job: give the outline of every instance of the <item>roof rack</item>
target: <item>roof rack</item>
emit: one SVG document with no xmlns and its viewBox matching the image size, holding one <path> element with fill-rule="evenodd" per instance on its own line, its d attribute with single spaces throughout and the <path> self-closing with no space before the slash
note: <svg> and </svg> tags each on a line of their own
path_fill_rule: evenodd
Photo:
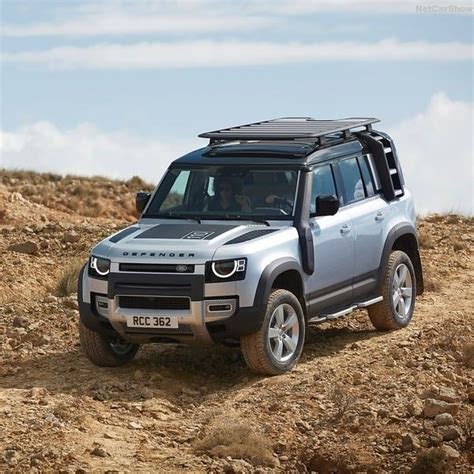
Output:
<svg viewBox="0 0 474 474">
<path fill-rule="evenodd" d="M 349 138 L 351 129 L 363 127 L 368 131 L 372 130 L 372 124 L 379 122 L 380 120 L 376 118 L 362 118 L 356 117 L 331 120 L 319 120 L 308 117 L 285 117 L 270 120 L 252 123 L 219 130 L 202 133 L 198 137 L 211 139 L 209 145 L 215 145 L 230 141 L 267 140 L 284 140 L 307 139 L 323 144 L 327 136 L 332 134 L 341 133 L 344 138 Z"/>
</svg>

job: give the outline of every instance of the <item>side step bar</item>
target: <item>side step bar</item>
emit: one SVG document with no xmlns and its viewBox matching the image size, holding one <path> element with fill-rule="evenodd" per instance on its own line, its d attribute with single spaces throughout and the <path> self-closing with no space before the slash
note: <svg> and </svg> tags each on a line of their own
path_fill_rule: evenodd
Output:
<svg viewBox="0 0 474 474">
<path fill-rule="evenodd" d="M 382 301 L 384 297 L 380 296 L 357 304 L 356 304 L 346 308 L 334 313 L 322 314 L 312 318 L 308 322 L 308 324 L 319 324 L 328 321 L 332 320 L 337 319 L 351 313 L 357 309 L 362 309 Z"/>
<path fill-rule="evenodd" d="M 357 308 L 365 308 L 372 305 L 380 302 L 383 301 L 383 296 L 380 296 L 357 304 Z"/>
</svg>

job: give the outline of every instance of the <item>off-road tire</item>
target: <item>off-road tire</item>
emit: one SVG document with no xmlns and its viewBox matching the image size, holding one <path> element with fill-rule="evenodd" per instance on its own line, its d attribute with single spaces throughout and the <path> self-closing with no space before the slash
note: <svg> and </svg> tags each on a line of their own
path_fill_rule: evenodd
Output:
<svg viewBox="0 0 474 474">
<path fill-rule="evenodd" d="M 111 339 L 105 335 L 97 332 L 92 331 L 85 326 L 80 320 L 79 322 L 79 329 L 80 341 L 83 352 L 92 363 L 101 367 L 119 367 L 133 360 L 139 348 L 139 344 L 130 344 L 130 348 L 125 352 L 119 352 L 115 351 L 111 344 Z"/>
<path fill-rule="evenodd" d="M 241 337 L 241 349 L 245 361 L 249 368 L 254 372 L 265 375 L 277 375 L 282 374 L 292 369 L 300 357 L 304 346 L 305 330 L 305 320 L 303 311 L 300 303 L 294 294 L 286 290 L 280 289 L 274 289 L 270 294 L 267 304 L 265 314 L 261 328 L 256 332 L 246 336 Z M 294 310 L 298 318 L 299 326 L 299 339 L 294 354 L 288 361 L 280 362 L 275 359 L 272 353 L 269 345 L 268 332 L 271 318 L 275 309 L 282 304 L 289 304 Z"/>
<path fill-rule="evenodd" d="M 408 255 L 402 251 L 397 250 L 391 253 L 384 270 L 382 285 L 382 291 L 383 301 L 373 305 L 368 308 L 369 317 L 374 327 L 379 330 L 384 331 L 399 329 L 407 326 L 410 322 L 412 318 L 415 306 L 416 284 L 416 279 L 413 265 Z M 408 316 L 402 319 L 395 310 L 392 299 L 393 293 L 392 287 L 395 271 L 400 264 L 405 264 L 410 272 L 412 284 L 412 294 L 411 303 Z"/>
</svg>

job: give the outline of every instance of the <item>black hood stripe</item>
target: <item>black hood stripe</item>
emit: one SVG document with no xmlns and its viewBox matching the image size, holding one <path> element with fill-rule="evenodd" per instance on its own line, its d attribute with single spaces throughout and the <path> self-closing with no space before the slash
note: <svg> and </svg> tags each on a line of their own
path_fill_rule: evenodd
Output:
<svg viewBox="0 0 474 474">
<path fill-rule="evenodd" d="M 239 226 L 233 225 L 223 225 L 201 224 L 159 224 L 143 232 L 135 237 L 137 239 L 174 239 L 197 240 L 211 240 Z"/>
</svg>

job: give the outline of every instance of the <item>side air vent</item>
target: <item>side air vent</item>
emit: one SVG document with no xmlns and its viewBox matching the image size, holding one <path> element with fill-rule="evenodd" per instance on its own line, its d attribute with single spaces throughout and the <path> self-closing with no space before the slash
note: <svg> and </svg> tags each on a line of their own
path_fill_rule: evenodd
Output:
<svg viewBox="0 0 474 474">
<path fill-rule="evenodd" d="M 278 229 L 257 229 L 248 232 L 232 239 L 225 243 L 224 245 L 228 245 L 241 243 L 252 240 L 259 237 L 275 232 Z"/>
</svg>

